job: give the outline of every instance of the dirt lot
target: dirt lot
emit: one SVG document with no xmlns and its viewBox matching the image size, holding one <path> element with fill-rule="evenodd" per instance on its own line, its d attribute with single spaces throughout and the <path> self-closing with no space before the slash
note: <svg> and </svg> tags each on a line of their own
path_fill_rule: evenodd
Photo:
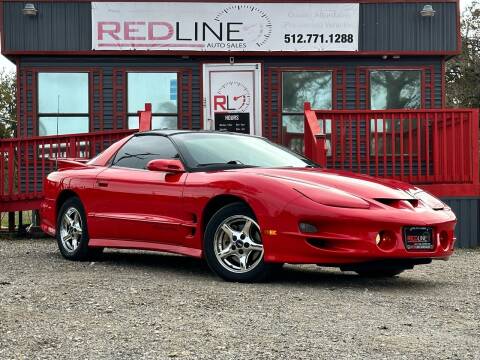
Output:
<svg viewBox="0 0 480 360">
<path fill-rule="evenodd" d="M 353 274 L 312 266 L 286 266 L 279 279 L 272 283 L 249 285 L 223 282 L 211 274 L 202 261 L 179 256 L 141 252 L 107 251 L 102 260 L 94 263 L 75 263 L 61 259 L 53 240 L 0 240 L 0 358 L 59 358 L 226 359 L 480 359 L 480 251 L 460 251 L 448 262 L 438 262 L 409 271 L 394 279 L 382 280 L 363 279 Z"/>
</svg>

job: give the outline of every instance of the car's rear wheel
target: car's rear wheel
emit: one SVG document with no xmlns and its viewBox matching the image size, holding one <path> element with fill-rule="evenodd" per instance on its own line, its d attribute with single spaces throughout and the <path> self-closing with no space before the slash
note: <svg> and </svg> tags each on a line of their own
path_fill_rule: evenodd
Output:
<svg viewBox="0 0 480 360">
<path fill-rule="evenodd" d="M 396 269 L 397 270 L 391 269 L 383 269 L 379 270 L 356 270 L 355 272 L 359 275 L 363 277 L 378 278 L 384 278 L 393 277 L 398 275 L 402 273 L 404 270 Z"/>
<path fill-rule="evenodd" d="M 98 256 L 103 250 L 103 248 L 91 247 L 88 246 L 89 239 L 85 213 L 82 203 L 77 197 L 73 197 L 66 200 L 61 207 L 58 215 L 56 236 L 59 249 L 63 257 L 70 260 L 86 260 Z"/>
<path fill-rule="evenodd" d="M 233 203 L 222 208 L 215 213 L 207 224 L 204 236 L 204 249 L 205 257 L 210 268 L 219 276 L 228 281 L 249 282 L 253 282 L 266 280 L 279 265 L 273 264 L 268 264 L 264 262 L 264 250 L 261 235 L 261 230 L 252 211 L 247 206 L 242 203 Z"/>
</svg>

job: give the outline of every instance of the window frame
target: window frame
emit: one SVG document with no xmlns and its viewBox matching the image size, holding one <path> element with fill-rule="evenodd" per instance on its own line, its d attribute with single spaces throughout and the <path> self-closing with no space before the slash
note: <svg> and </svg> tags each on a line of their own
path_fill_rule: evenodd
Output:
<svg viewBox="0 0 480 360">
<path fill-rule="evenodd" d="M 377 66 L 361 67 L 356 70 L 366 69 L 365 86 L 366 91 L 365 91 L 367 111 L 376 111 L 380 112 L 385 111 L 387 115 L 390 110 L 396 112 L 422 110 L 426 109 L 426 89 L 430 87 L 430 99 L 431 105 L 435 104 L 435 96 L 433 92 L 435 87 L 434 69 L 433 65 L 429 65 L 425 66 Z M 416 71 L 420 72 L 420 107 L 416 109 L 393 109 L 375 110 L 371 109 L 371 98 L 372 94 L 371 89 L 371 73 L 377 71 Z M 382 119 L 372 118 L 368 123 L 368 132 L 370 135 L 370 146 L 369 153 L 371 158 L 375 158 L 376 156 L 374 151 L 372 151 L 372 146 L 378 146 L 374 143 L 375 138 L 382 139 L 391 139 L 393 133 L 396 137 L 398 132 L 384 129 L 381 132 L 377 131 L 377 136 L 375 136 L 375 126 L 372 127 L 372 122 L 385 121 L 385 123 L 389 121 L 394 125 L 396 119 Z M 378 152 L 378 157 L 386 156 L 390 158 L 394 157 L 399 158 L 406 156 L 406 154 L 397 153 L 392 144 L 390 144 L 391 152 L 386 151 Z M 412 159 L 416 159 L 418 156 L 418 149 L 416 149 L 412 155 Z M 430 78 L 428 84 L 426 80 L 426 70 L 430 71 Z M 357 82 L 357 96 L 359 96 L 359 85 Z M 389 147 L 388 143 L 384 145 L 382 142 L 382 148 Z M 419 150 L 422 154 L 427 150 L 421 149 Z M 430 107 L 435 109 L 434 105 Z M 395 140 L 395 147 L 397 143 Z"/>
<path fill-rule="evenodd" d="M 138 118 L 138 113 L 133 113 L 129 112 L 129 108 L 128 93 L 129 95 L 128 77 L 129 73 L 140 73 L 144 74 L 153 73 L 173 73 L 177 75 L 177 113 L 156 113 L 152 112 L 152 118 L 156 116 L 169 116 L 177 118 L 177 129 L 181 129 L 181 89 L 182 69 L 174 68 L 138 68 L 130 67 L 123 70 L 125 81 L 125 93 L 124 97 L 125 109 L 126 129 L 130 129 L 129 126 L 129 118 L 137 116 Z"/>
<path fill-rule="evenodd" d="M 331 94 L 331 102 L 332 106 L 329 110 L 333 110 L 337 107 L 335 94 L 337 90 L 336 85 L 336 75 L 337 69 L 329 68 L 280 68 L 280 94 L 279 111 L 281 118 L 281 125 L 283 128 L 283 116 L 294 115 L 304 115 L 303 109 L 299 112 L 283 112 L 283 77 L 284 73 L 292 73 L 296 72 L 300 73 L 305 72 L 321 72 L 330 73 L 332 81 Z"/>
<path fill-rule="evenodd" d="M 56 134 L 50 135 L 39 135 L 40 125 L 40 118 L 45 117 L 88 117 L 88 132 L 92 132 L 92 109 L 93 103 L 92 74 L 95 69 L 79 67 L 74 67 L 70 68 L 66 67 L 52 68 L 47 68 L 35 69 L 34 87 L 35 93 L 33 96 L 35 103 L 34 107 L 35 111 L 34 119 L 36 123 L 34 127 L 34 131 L 37 136 L 47 137 L 48 136 L 56 136 Z M 86 73 L 88 76 L 87 91 L 88 109 L 88 113 L 41 113 L 39 108 L 40 104 L 39 73 L 69 73 L 73 74 Z M 63 135 L 71 135 L 82 134 L 80 133 L 73 133 L 69 134 L 60 134 Z"/>
<path fill-rule="evenodd" d="M 419 67 L 411 66 L 405 67 L 393 66 L 389 66 L 377 67 L 373 66 L 367 68 L 366 85 L 366 90 L 367 104 L 368 110 L 377 111 L 381 111 L 396 110 L 400 111 L 409 109 L 393 109 L 374 110 L 372 109 L 371 98 L 372 94 L 371 87 L 371 80 L 372 72 L 389 71 L 418 71 L 420 74 L 420 107 L 417 109 L 410 109 L 411 110 L 416 110 L 425 109 L 425 94 L 426 86 L 425 75 L 425 71 L 426 67 Z M 433 69 L 430 69 L 431 73 L 430 86 L 435 87 L 431 85 L 434 80 Z M 434 96 L 432 94 L 432 101 L 434 100 Z"/>
<path fill-rule="evenodd" d="M 334 110 L 338 108 L 337 100 L 339 91 L 342 92 L 343 107 L 345 107 L 346 96 L 345 92 L 346 82 L 346 72 L 344 68 L 334 67 L 280 67 L 280 68 L 273 69 L 279 72 L 279 79 L 278 106 L 279 121 L 278 132 L 280 137 L 279 140 L 282 145 L 295 152 L 297 152 L 289 148 L 289 144 L 285 144 L 285 139 L 289 141 L 304 137 L 304 133 L 287 133 L 291 135 L 287 136 L 283 133 L 283 116 L 296 115 L 304 116 L 304 111 L 298 112 L 283 112 L 283 74 L 287 72 L 329 72 L 331 75 L 332 84 L 331 89 L 331 102 L 332 106 L 330 110 Z M 340 87 L 337 82 L 338 73 L 341 72 L 343 82 Z M 303 154 L 303 151 L 298 153 Z"/>
</svg>

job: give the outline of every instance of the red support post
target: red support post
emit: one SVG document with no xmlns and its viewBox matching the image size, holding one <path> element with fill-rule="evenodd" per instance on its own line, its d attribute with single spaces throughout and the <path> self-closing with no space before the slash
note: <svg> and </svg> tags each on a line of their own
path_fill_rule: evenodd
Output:
<svg viewBox="0 0 480 360">
<path fill-rule="evenodd" d="M 315 111 L 311 110 L 311 106 L 309 102 L 304 102 L 304 136 L 305 156 L 309 158 L 321 166 L 326 166 L 326 160 L 325 135 L 319 125 L 317 117 Z"/>
<path fill-rule="evenodd" d="M 70 147 L 70 151 L 68 157 L 75 158 L 77 157 L 76 137 L 72 137 L 69 139 Z"/>
<path fill-rule="evenodd" d="M 314 155 L 313 153 L 313 149 L 312 138 L 311 130 L 308 123 L 307 114 L 311 109 L 311 106 L 309 102 L 305 102 L 304 105 L 304 152 L 305 156 L 312 159 Z"/>
<path fill-rule="evenodd" d="M 472 124 L 472 134 L 471 132 L 472 140 L 472 181 L 474 185 L 480 185 L 479 176 L 480 176 L 479 171 L 479 140 L 480 142 L 479 135 L 479 109 L 474 109 L 471 114 Z"/>
<path fill-rule="evenodd" d="M 15 156 L 14 151 L 14 146 L 13 142 L 10 142 L 9 150 L 8 155 L 8 192 L 9 194 L 13 194 L 14 172 Z"/>
<path fill-rule="evenodd" d="M 151 103 L 146 103 L 145 106 L 145 110 L 141 111 L 138 111 L 139 121 L 139 130 L 140 132 L 152 130 L 152 107 Z"/>
</svg>

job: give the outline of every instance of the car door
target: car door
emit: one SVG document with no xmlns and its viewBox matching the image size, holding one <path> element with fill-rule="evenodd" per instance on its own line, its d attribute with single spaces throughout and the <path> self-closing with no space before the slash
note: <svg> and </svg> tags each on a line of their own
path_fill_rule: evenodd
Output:
<svg viewBox="0 0 480 360">
<path fill-rule="evenodd" d="M 150 171 L 145 168 L 149 161 L 156 159 L 171 159 L 179 157 L 178 152 L 168 137 L 150 134 L 144 135 L 138 134 L 130 139 L 117 153 L 109 166 L 97 176 L 95 187 L 95 199 L 89 220 L 90 236 L 94 238 L 143 242 L 156 242 L 182 245 L 190 230 L 185 224 L 189 220 L 182 208 L 182 195 L 187 173 L 178 173 L 174 174 L 160 171 Z"/>
</svg>

